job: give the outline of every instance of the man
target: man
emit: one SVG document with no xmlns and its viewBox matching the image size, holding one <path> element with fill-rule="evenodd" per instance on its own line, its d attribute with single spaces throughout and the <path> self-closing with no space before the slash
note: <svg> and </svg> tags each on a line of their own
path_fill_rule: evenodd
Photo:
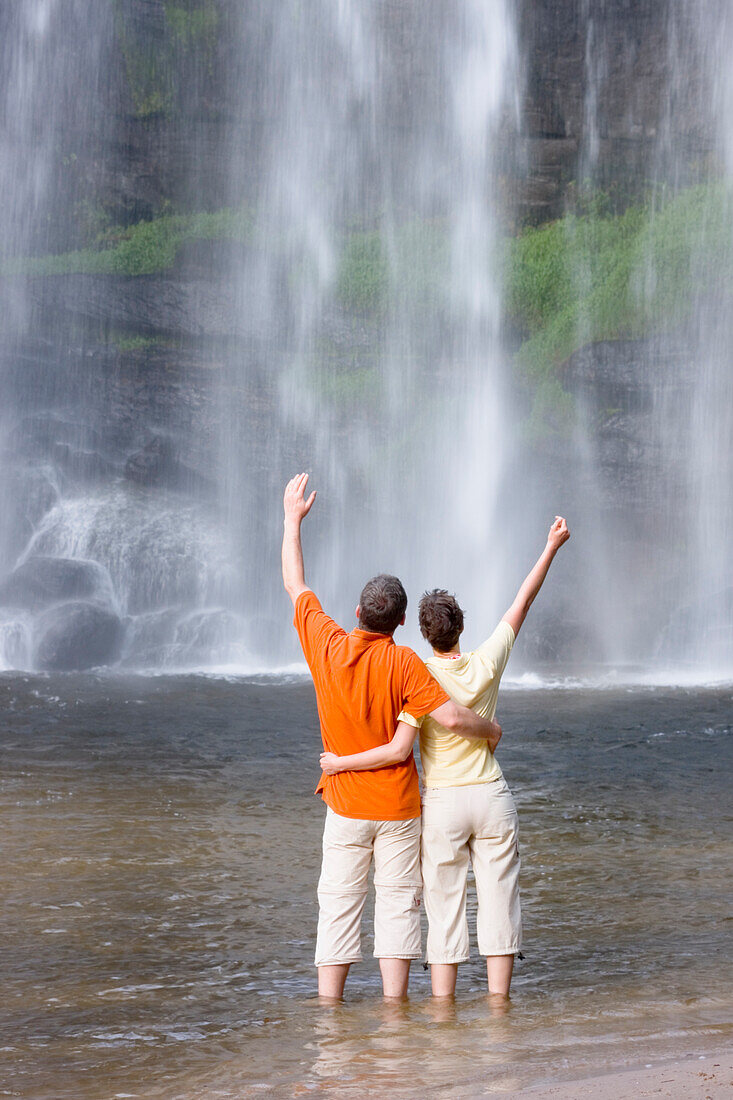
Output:
<svg viewBox="0 0 733 1100">
<path fill-rule="evenodd" d="M 367 875 L 373 857 L 375 870 L 375 956 L 379 958 L 385 998 L 403 998 L 406 994 L 411 960 L 421 956 L 420 913 L 420 801 L 418 779 L 410 747 L 383 770 L 322 777 L 317 789 L 328 806 L 323 843 L 323 864 L 318 888 L 319 918 L 316 955 L 319 995 L 329 999 L 341 999 L 350 964 L 360 960 L 360 923 L 367 892 Z M 284 493 L 283 583 L 295 607 L 294 623 L 315 685 L 324 750 L 341 755 L 390 745 L 401 710 L 417 721 L 429 713 L 446 728 L 496 747 L 502 732 L 498 724 L 452 702 L 411 650 L 394 644 L 392 635 L 405 618 L 407 599 L 398 578 L 382 574 L 365 584 L 356 613 L 359 627 L 348 634 L 324 613 L 317 598 L 305 583 L 300 527 L 316 499 L 315 491 L 306 499 L 308 475 L 303 472 L 289 481 Z"/>
<path fill-rule="evenodd" d="M 422 868 L 429 929 L 427 953 L 434 997 L 453 997 L 459 963 L 469 960 L 469 946 L 466 913 L 466 886 L 469 857 L 473 867 L 478 899 L 477 923 L 480 954 L 486 956 L 489 993 L 502 1000 L 508 999 L 515 955 L 521 947 L 521 917 L 518 880 L 519 872 L 517 809 L 490 744 L 467 740 L 444 727 L 433 713 L 416 723 L 410 712 L 402 715 L 389 753 L 382 748 L 340 759 L 327 752 L 321 756 L 321 768 L 327 772 L 387 765 L 394 755 L 412 747 L 415 731 L 410 725 L 420 725 L 420 747 L 426 787 L 423 802 Z M 471 707 L 488 719 L 495 711 L 500 680 L 517 635 L 557 553 L 570 536 L 564 518 L 555 517 L 542 554 L 518 590 L 515 599 L 491 636 L 475 651 L 462 654 L 458 644 L 463 628 L 463 611 L 448 591 L 435 589 L 422 597 L 419 609 L 420 630 L 434 650 L 426 666 L 453 699 Z"/>
</svg>

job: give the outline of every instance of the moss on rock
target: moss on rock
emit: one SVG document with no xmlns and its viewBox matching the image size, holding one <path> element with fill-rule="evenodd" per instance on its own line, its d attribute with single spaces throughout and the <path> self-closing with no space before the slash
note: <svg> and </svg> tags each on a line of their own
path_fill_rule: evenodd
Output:
<svg viewBox="0 0 733 1100">
<path fill-rule="evenodd" d="M 49 275 L 80 273 L 94 274 L 145 275 L 169 270 L 175 262 L 179 247 L 187 240 L 206 239 L 224 239 L 247 240 L 251 230 L 251 218 L 248 211 L 226 209 L 213 212 L 202 212 L 185 215 L 165 215 L 149 221 L 143 221 L 126 229 L 105 232 L 104 247 L 96 249 L 91 248 L 53 255 L 17 259 L 5 262 L 0 269 L 0 274 Z"/>
<path fill-rule="evenodd" d="M 586 215 L 572 215 L 536 229 L 527 229 L 510 243 L 506 276 L 507 314 L 525 338 L 517 357 L 520 366 L 536 377 L 554 374 L 555 368 L 582 345 L 600 340 L 636 337 L 679 327 L 693 312 L 696 302 L 733 289 L 733 204 L 731 194 L 722 182 L 696 186 L 673 194 L 653 194 L 646 203 L 619 214 L 604 213 L 602 206 Z"/>
</svg>

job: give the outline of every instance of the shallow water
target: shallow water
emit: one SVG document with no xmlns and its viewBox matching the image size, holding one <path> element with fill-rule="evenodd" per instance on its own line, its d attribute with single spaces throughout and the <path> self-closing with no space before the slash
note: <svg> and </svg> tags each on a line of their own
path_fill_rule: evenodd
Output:
<svg viewBox="0 0 733 1100">
<path fill-rule="evenodd" d="M 509 1013 L 493 1015 L 484 996 L 480 958 L 461 969 L 456 1007 L 437 1010 L 430 1000 L 428 975 L 416 966 L 408 1006 L 383 1006 L 367 934 L 364 962 L 353 970 L 344 1007 L 324 1009 L 315 1002 L 312 960 L 322 806 L 314 796 L 319 745 L 312 687 L 302 679 L 242 681 L 202 677 L 0 676 L 3 771 L 0 792 L 4 910 L 0 1018 L 0 1094 L 38 1100 L 132 1097 L 365 1096 L 480 1096 L 547 1079 L 732 1045 L 731 960 L 733 689 L 506 691 L 499 711 L 505 732 L 499 755 L 521 812 L 526 960 L 519 963 Z"/>
</svg>

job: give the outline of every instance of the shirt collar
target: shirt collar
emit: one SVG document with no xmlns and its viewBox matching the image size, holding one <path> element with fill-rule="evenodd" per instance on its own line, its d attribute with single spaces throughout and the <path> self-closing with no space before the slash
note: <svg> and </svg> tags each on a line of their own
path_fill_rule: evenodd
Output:
<svg viewBox="0 0 733 1100">
<path fill-rule="evenodd" d="M 380 640 L 388 641 L 389 643 L 394 644 L 393 636 L 381 633 L 367 631 L 360 628 L 356 628 L 350 633 L 361 640 L 372 642 Z"/>
<path fill-rule="evenodd" d="M 456 669 L 464 667 L 471 653 L 462 652 L 459 657 L 439 657 L 432 655 L 426 659 L 425 663 L 429 666 L 432 664 L 439 668 L 448 669 Z"/>
</svg>

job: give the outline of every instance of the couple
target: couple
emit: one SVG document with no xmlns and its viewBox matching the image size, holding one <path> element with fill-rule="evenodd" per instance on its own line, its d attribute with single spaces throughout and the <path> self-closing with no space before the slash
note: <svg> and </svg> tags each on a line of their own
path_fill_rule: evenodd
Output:
<svg viewBox="0 0 733 1100">
<path fill-rule="evenodd" d="M 340 1000 L 351 963 L 361 960 L 360 927 L 370 865 L 374 862 L 375 906 L 374 954 L 379 960 L 385 998 L 406 997 L 411 959 L 421 958 L 420 903 L 424 885 L 429 928 L 427 957 L 435 997 L 450 997 L 454 994 L 458 963 L 467 961 L 466 878 L 470 853 L 477 888 L 479 950 L 486 956 L 489 993 L 508 996 L 514 959 L 521 945 L 516 809 L 494 754 L 502 729 L 493 719 L 500 680 L 516 636 L 560 546 L 570 537 L 565 521 L 557 516 L 543 551 L 496 630 L 474 653 L 460 654 L 463 614 L 455 599 L 440 589 L 424 595 L 419 606 L 420 628 L 434 651 L 426 666 L 410 648 L 394 645 L 393 632 L 405 622 L 407 597 L 398 578 L 382 574 L 366 583 L 355 611 L 359 627 L 348 634 L 326 615 L 305 581 L 300 528 L 317 495 L 306 496 L 308 474 L 299 474 L 288 483 L 284 493 L 283 582 L 295 608 L 294 623 L 314 681 L 324 747 L 319 791 L 327 805 L 322 868 L 318 887 L 319 915 L 316 955 L 319 995 Z M 426 789 L 422 806 L 422 873 L 420 792 L 412 748 L 418 728 Z"/>
</svg>

